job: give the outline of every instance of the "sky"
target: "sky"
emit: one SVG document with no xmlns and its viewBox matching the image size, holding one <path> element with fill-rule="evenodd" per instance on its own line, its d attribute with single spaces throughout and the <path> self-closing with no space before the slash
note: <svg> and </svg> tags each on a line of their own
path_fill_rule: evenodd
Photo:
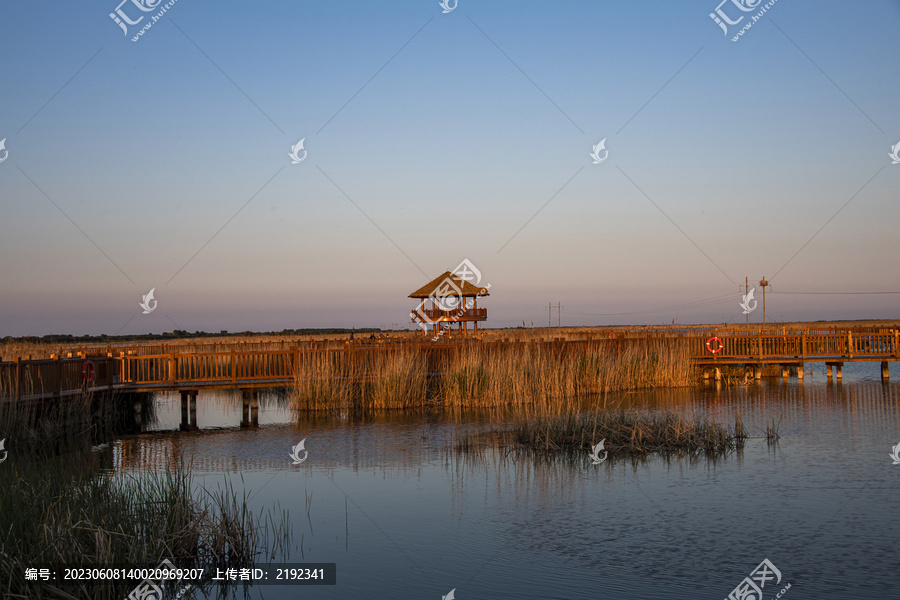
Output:
<svg viewBox="0 0 900 600">
<path fill-rule="evenodd" d="M 448 1 L 338 2 L 319 0 L 257 3 L 191 0 L 108 0 L 81 2 L 0 2 L 0 140 L 0 335 L 138 334 L 168 331 L 274 331 L 310 327 L 410 327 L 408 294 L 468 258 L 490 287 L 487 327 L 544 326 L 550 302 L 562 325 L 743 322 L 743 285 L 767 277 L 767 320 L 900 318 L 899 166 L 889 156 L 900 141 L 900 60 L 896 51 L 900 1 L 750 0 L 499 2 Z M 146 315 L 139 303 L 152 288 L 156 308 Z M 761 287 L 751 322 L 762 322 Z M 710 17 L 719 9 L 726 31 Z"/>
</svg>

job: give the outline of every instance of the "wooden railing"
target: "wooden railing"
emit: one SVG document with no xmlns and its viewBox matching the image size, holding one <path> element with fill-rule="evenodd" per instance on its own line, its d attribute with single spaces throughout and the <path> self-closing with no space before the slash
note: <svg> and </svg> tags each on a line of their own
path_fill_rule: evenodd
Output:
<svg viewBox="0 0 900 600">
<path fill-rule="evenodd" d="M 154 354 L 117 352 L 114 356 L 41 359 L 37 360 L 19 359 L 0 363 L 0 398 L 15 399 L 57 397 L 89 391 L 121 389 L 175 389 L 193 385 L 212 387 L 291 384 L 298 372 L 313 372 L 327 360 L 339 376 L 364 377 L 372 373 L 379 362 L 404 349 L 424 349 L 423 358 L 429 373 L 441 371 L 451 355 L 470 344 L 499 349 L 525 345 L 535 342 L 511 341 L 484 342 L 463 338 L 453 341 L 427 342 L 420 338 L 399 343 L 371 343 L 367 340 L 322 347 L 315 344 L 305 348 L 294 347 L 276 350 L 241 350 L 239 344 L 228 351 L 206 352 L 161 352 Z M 770 332 L 738 335 L 715 331 L 679 337 L 690 345 L 692 359 L 696 364 L 781 362 L 786 363 L 813 362 L 884 361 L 900 360 L 900 331 L 890 330 L 884 332 L 804 333 Z M 644 343 L 648 338 L 662 344 L 662 338 L 650 336 L 642 338 L 567 341 L 560 339 L 543 343 L 565 353 L 592 347 L 609 348 L 611 352 L 625 344 Z"/>
<path fill-rule="evenodd" d="M 88 390 L 110 389 L 119 382 L 118 375 L 118 366 L 113 358 L 108 357 L 76 358 L 57 358 L 30 360 L 26 357 L 8 362 L 0 362 L 0 398 L 25 399 L 52 396 L 59 397 Z"/>
<path fill-rule="evenodd" d="M 127 356 L 121 358 L 123 382 L 134 384 L 156 384 L 161 383 L 175 385 L 185 382 L 230 382 L 235 384 L 251 380 L 275 380 L 292 378 L 301 350 L 273 351 L 193 353 L 172 352 L 167 354 Z M 301 353 L 308 354 L 316 351 L 308 350 Z"/>
<path fill-rule="evenodd" d="M 898 360 L 898 347 L 900 334 L 895 330 L 882 333 L 860 333 L 856 332 L 815 334 L 764 334 L 731 336 L 712 332 L 709 338 L 695 338 L 693 356 L 696 361 L 728 361 L 733 362 L 737 359 L 774 362 L 783 358 L 803 361 L 850 360 Z M 720 346 L 721 350 L 714 352 Z"/>
<path fill-rule="evenodd" d="M 303 366 L 314 367 L 322 365 L 324 360 L 328 360 L 336 373 L 348 376 L 365 376 L 369 373 L 377 358 L 398 351 L 398 347 L 363 345 L 337 349 L 293 349 L 278 351 L 240 351 L 205 353 L 173 353 L 152 355 L 124 356 L 120 358 L 123 384 L 136 386 L 149 385 L 162 385 L 174 387 L 195 384 L 230 384 L 236 387 L 249 383 L 291 383 Z"/>
</svg>

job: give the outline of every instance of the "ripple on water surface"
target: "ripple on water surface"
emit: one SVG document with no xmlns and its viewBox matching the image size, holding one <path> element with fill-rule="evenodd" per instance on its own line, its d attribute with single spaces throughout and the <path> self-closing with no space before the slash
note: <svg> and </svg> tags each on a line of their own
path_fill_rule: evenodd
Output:
<svg viewBox="0 0 900 600">
<path fill-rule="evenodd" d="M 771 599 L 788 582 L 792 585 L 784 598 L 900 598 L 895 576 L 900 470 L 887 455 L 900 440 L 900 385 L 881 383 L 863 367 L 846 366 L 843 383 L 827 385 L 814 366 L 803 385 L 772 380 L 744 387 L 630 393 L 617 398 L 628 405 L 705 416 L 729 424 L 740 413 L 751 435 L 760 436 L 767 425 L 777 421 L 782 439 L 773 447 L 760 437 L 748 440 L 743 450 L 715 459 L 680 456 L 610 459 L 596 467 L 585 460 L 539 459 L 492 450 L 476 454 L 456 453 L 457 435 L 487 426 L 481 414 L 384 415 L 366 422 L 337 417 L 292 417 L 284 402 L 262 398 L 259 429 L 239 429 L 240 403 L 230 394 L 201 393 L 197 406 L 200 426 L 231 427 L 194 432 L 158 431 L 119 441 L 108 450 L 112 469 L 135 472 L 164 468 L 180 457 L 191 460 L 196 476 L 211 484 L 227 476 L 238 489 L 245 485 L 254 507 L 270 507 L 277 502 L 290 509 L 294 535 L 292 555 L 276 560 L 337 562 L 338 585 L 303 588 L 304 597 L 337 599 L 370 596 L 439 598 L 455 587 L 458 600 L 507 597 L 677 599 L 724 598 L 766 557 L 782 572 L 780 587 L 769 581 L 762 593 Z M 177 398 L 165 397 L 159 405 L 157 430 L 177 428 L 180 416 Z M 296 588 L 265 587 L 264 598 L 295 598 Z M 305 437 L 308 459 L 292 465 L 290 449 Z"/>
</svg>

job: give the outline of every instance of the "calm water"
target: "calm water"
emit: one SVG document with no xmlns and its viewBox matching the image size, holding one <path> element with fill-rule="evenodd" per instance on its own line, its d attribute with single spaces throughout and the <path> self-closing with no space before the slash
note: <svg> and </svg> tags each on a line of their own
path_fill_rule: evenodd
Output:
<svg viewBox="0 0 900 600">
<path fill-rule="evenodd" d="M 767 583 L 762 597 L 770 600 L 789 582 L 784 599 L 900 598 L 900 465 L 891 465 L 890 448 L 900 442 L 900 383 L 881 384 L 878 363 L 845 365 L 843 384 L 827 385 L 823 365 L 814 364 L 803 385 L 772 380 L 745 387 L 626 394 L 624 400 L 633 405 L 702 415 L 731 424 L 738 410 L 754 436 L 774 419 L 780 421 L 781 442 L 769 447 L 764 439 L 749 439 L 744 450 L 713 461 L 703 458 L 612 459 L 593 467 L 586 453 L 582 460 L 538 460 L 497 453 L 458 455 L 453 448 L 460 433 L 482 430 L 487 424 L 478 414 L 434 414 L 355 422 L 340 418 L 296 421 L 274 396 L 262 397 L 259 429 L 239 429 L 240 405 L 237 395 L 220 392 L 201 393 L 198 402 L 199 432 L 175 432 L 181 413 L 176 395 L 158 396 L 156 432 L 117 442 L 105 451 L 117 471 L 139 472 L 161 468 L 179 457 L 191 458 L 197 479 L 213 489 L 228 477 L 239 492 L 247 491 L 255 508 L 288 507 L 294 532 L 290 554 L 276 561 L 337 563 L 337 586 L 255 587 L 251 597 L 278 599 L 440 598 L 455 587 L 458 600 L 513 598 L 570 599 L 723 599 L 767 557 L 782 574 L 781 584 Z M 288 453 L 304 437 L 310 457 L 301 465 L 292 465 Z M 900 379 L 900 363 L 891 363 L 892 376 Z"/>
</svg>

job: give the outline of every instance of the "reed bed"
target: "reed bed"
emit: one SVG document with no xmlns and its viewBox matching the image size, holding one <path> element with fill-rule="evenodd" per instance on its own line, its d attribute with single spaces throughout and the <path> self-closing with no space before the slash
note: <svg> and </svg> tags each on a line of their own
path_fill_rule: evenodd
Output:
<svg viewBox="0 0 900 600">
<path fill-rule="evenodd" d="M 577 374 L 579 355 L 567 355 L 559 349 L 537 345 L 513 345 L 506 349 L 495 349 L 478 345 L 464 348 L 449 360 L 440 382 L 441 399 L 445 404 L 456 407 L 495 406 L 517 404 L 538 404 L 565 403 L 575 397 L 580 390 Z"/>
<path fill-rule="evenodd" d="M 25 566 L 60 564 L 72 566 L 118 565 L 153 567 L 167 557 L 180 567 L 240 567 L 252 564 L 253 559 L 274 547 L 286 547 L 290 531 L 286 515 L 279 521 L 268 515 L 257 517 L 247 508 L 246 497 L 239 497 L 228 484 L 214 492 L 194 488 L 188 468 L 183 467 L 161 474 L 153 473 L 140 478 L 103 473 L 79 456 L 43 457 L 38 461 L 34 456 L 25 460 L 19 459 L 0 470 L 0 559 L 0 581 L 4 581 L 3 597 L 66 597 L 47 593 L 54 590 L 42 585 L 24 585 L 22 574 Z M 86 582 L 80 585 L 62 587 L 63 591 L 75 597 L 98 599 L 121 598 L 128 594 L 128 585 L 96 585 Z"/>
<path fill-rule="evenodd" d="M 0 439 L 6 439 L 6 448 L 15 447 L 27 452 L 39 449 L 57 453 L 86 448 L 93 444 L 110 439 L 115 433 L 132 426 L 133 420 L 132 402 L 124 402 L 119 394 L 83 393 L 66 399 L 47 402 L 0 400 Z M 155 417 L 152 403 L 144 401 L 142 405 L 142 421 L 151 423 Z"/>
<path fill-rule="evenodd" d="M 328 352 L 307 354 L 297 367 L 294 381 L 292 407 L 299 410 L 322 410 L 338 412 L 349 410 L 356 405 L 358 396 L 356 392 L 357 385 L 354 379 L 341 362 L 339 354 Z"/>
<path fill-rule="evenodd" d="M 293 387 L 293 408 L 299 410 L 329 411 L 339 413 L 375 410 L 412 408 L 425 404 L 429 398 L 427 370 L 424 361 L 424 351 L 412 348 L 399 348 L 366 357 L 366 362 L 349 364 L 346 354 L 339 352 L 308 353 L 298 367 Z"/>
<path fill-rule="evenodd" d="M 744 441 L 748 436 L 740 417 L 736 417 L 734 427 L 729 427 L 702 417 L 690 419 L 671 412 L 650 413 L 641 411 L 611 410 L 599 409 L 588 412 L 566 415 L 553 415 L 519 420 L 507 433 L 508 441 L 530 450 L 543 451 L 590 451 L 595 444 L 605 439 L 604 449 L 611 455 L 677 452 L 720 454 L 743 447 Z"/>
<path fill-rule="evenodd" d="M 688 344 L 677 340 L 655 341 L 577 345 L 555 344 L 492 344 L 466 343 L 443 349 L 422 348 L 417 346 L 392 349 L 366 355 L 364 363 L 354 362 L 352 356 L 340 351 L 306 354 L 301 362 L 294 387 L 294 407 L 301 410 L 330 410 L 405 409 L 424 406 L 463 407 L 496 407 L 514 405 L 531 405 L 560 409 L 570 408 L 586 395 L 650 388 L 688 386 L 694 382 Z"/>
<path fill-rule="evenodd" d="M 110 395 L 86 394 L 46 403 L 20 401 L 0 403 L 0 439 L 4 439 L 4 462 L 0 463 L 0 596 L 7 598 L 124 598 L 130 591 L 121 587 L 89 584 L 62 588 L 43 584 L 23 585 L 23 568 L 62 563 L 73 566 L 156 566 L 166 557 L 180 566 L 246 566 L 265 551 L 285 548 L 291 531 L 285 514 L 279 519 L 267 511 L 256 516 L 248 509 L 246 497 L 239 497 L 228 484 L 212 492 L 193 484 L 188 466 L 181 466 L 164 473 L 130 476 L 103 471 L 99 454 L 89 452 L 92 444 L 113 439 L 133 417 L 132 404 Z M 152 403 L 144 402 L 144 418 L 152 417 Z"/>
<path fill-rule="evenodd" d="M 360 400 L 365 407 L 373 409 L 410 408 L 426 403 L 428 399 L 428 386 L 427 368 L 423 360 L 423 352 L 415 349 L 401 349 L 375 356 L 369 377 L 358 380 L 361 389 Z"/>
</svg>

